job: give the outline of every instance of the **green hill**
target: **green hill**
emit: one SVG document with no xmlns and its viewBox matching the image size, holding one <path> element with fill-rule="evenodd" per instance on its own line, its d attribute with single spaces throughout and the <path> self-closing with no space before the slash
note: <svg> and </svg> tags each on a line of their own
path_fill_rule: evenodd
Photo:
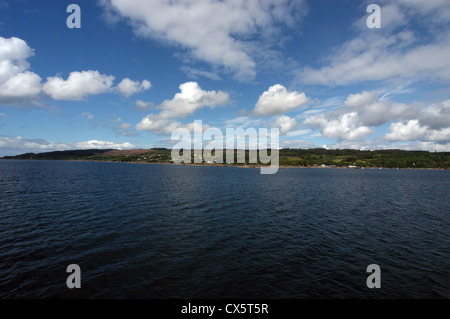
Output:
<svg viewBox="0 0 450 319">
<path fill-rule="evenodd" d="M 406 150 L 383 150 L 367 151 L 346 149 L 342 150 L 310 149 L 290 149 L 288 148 L 279 150 L 280 162 L 280 166 L 313 167 L 321 166 L 336 167 L 360 167 L 407 168 L 429 168 L 450 169 L 450 152 L 404 151 Z M 171 150 L 163 148 L 156 148 L 147 150 L 101 150 L 97 149 L 60 151 L 41 153 L 30 153 L 14 156 L 6 156 L 2 159 L 43 160 L 72 160 L 95 161 L 133 162 L 138 163 L 172 163 L 171 156 Z M 248 151 L 246 151 L 246 164 L 235 164 L 238 165 L 260 165 L 248 163 Z M 226 162 L 226 151 L 225 149 L 223 162 Z M 234 150 L 235 156 L 238 151 Z M 192 150 L 192 159 L 194 154 Z"/>
</svg>

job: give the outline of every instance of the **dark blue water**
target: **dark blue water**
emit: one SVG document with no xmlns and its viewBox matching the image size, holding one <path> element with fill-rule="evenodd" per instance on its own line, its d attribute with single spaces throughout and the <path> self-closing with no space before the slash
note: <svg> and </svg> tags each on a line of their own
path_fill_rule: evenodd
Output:
<svg viewBox="0 0 450 319">
<path fill-rule="evenodd" d="M 259 169 L 106 163 L 1 160 L 0 168 L 0 298 L 7 298 L 282 298 L 450 298 L 450 172 L 425 170 L 282 169 L 276 175 L 260 175 Z M 369 289 L 366 285 L 368 264 L 378 264 L 381 269 L 381 289 Z M 68 289 L 66 267 L 74 263 L 81 267 L 81 289 Z"/>
</svg>

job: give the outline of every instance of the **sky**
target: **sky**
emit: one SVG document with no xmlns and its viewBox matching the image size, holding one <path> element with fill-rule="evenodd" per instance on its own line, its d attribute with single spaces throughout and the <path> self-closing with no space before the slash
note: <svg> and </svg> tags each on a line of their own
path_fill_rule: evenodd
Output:
<svg viewBox="0 0 450 319">
<path fill-rule="evenodd" d="M 118 149 L 172 147 L 171 133 L 177 128 L 195 129 L 194 121 L 202 120 L 203 129 L 214 127 L 226 132 L 226 128 L 279 128 L 281 148 L 394 149 L 437 151 L 450 151 L 450 0 L 360 0 L 171 0 L 78 0 L 64 1 L 0 0 L 0 156 L 73 149 Z M 366 10 L 371 3 L 380 6 L 380 28 L 369 28 L 367 20 L 374 22 L 374 12 Z M 80 19 L 73 19 L 73 11 L 67 9 L 71 3 L 80 7 Z M 80 22 L 80 28 L 68 28 L 68 22 Z"/>
</svg>

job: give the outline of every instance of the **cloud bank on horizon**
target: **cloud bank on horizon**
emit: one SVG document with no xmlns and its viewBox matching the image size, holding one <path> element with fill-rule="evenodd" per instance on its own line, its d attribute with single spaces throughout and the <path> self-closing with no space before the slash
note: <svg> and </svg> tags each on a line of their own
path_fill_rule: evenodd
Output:
<svg viewBox="0 0 450 319">
<path fill-rule="evenodd" d="M 88 148 L 148 148 L 156 146 L 170 147 L 168 140 L 173 130 L 181 127 L 194 130 L 194 120 L 202 120 L 204 130 L 209 127 L 276 127 L 280 129 L 282 147 L 381 149 L 395 148 L 413 150 L 450 151 L 450 3 L 445 0 L 381 0 L 376 2 L 381 8 L 381 29 L 368 29 L 366 8 L 373 0 L 339 4 L 332 1 L 282 0 L 273 1 L 193 0 L 178 1 L 100 0 L 77 2 L 81 8 L 82 29 L 68 29 L 63 22 L 67 15 L 64 4 L 5 1 L 0 10 L 0 156 L 31 152 Z M 17 20 L 18 15 L 26 15 L 28 23 L 24 24 Z M 48 20 L 47 24 L 34 26 L 43 16 Z"/>
</svg>

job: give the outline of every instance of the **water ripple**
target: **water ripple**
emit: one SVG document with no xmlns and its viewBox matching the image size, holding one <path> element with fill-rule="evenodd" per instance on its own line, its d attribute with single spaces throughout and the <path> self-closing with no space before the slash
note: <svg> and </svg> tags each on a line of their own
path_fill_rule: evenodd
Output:
<svg viewBox="0 0 450 319">
<path fill-rule="evenodd" d="M 259 170 L 215 167 L 196 167 L 107 163 L 22 161 L 0 161 L 0 298 L 217 298 L 221 297 L 240 298 L 449 298 L 450 276 L 450 224 L 448 191 L 450 184 L 449 171 L 391 170 L 282 169 L 275 175 L 260 175 Z M 78 263 L 82 270 L 82 290 L 69 290 L 65 285 L 67 264 Z M 375 291 L 366 288 L 366 266 L 373 263 L 379 264 L 382 270 L 382 289 Z"/>
</svg>

